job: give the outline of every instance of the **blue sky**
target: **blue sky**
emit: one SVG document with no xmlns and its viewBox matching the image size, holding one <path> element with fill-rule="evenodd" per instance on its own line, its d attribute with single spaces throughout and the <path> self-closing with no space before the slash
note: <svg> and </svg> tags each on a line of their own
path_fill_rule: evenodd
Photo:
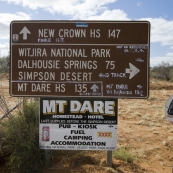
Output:
<svg viewBox="0 0 173 173">
<path fill-rule="evenodd" d="M 14 20 L 72 20 L 70 19 L 77 20 L 146 20 L 150 21 L 151 25 L 150 66 L 158 66 L 162 62 L 168 62 L 173 65 L 173 6 L 173 0 L 48 0 L 0 0 L 0 57 L 7 55 L 9 51 L 9 36 L 10 22 Z"/>
</svg>

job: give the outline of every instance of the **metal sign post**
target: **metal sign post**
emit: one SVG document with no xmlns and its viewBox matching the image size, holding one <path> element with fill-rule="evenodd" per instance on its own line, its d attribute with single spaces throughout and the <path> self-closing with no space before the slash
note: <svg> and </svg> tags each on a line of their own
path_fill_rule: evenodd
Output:
<svg viewBox="0 0 173 173">
<path fill-rule="evenodd" d="M 45 166 L 50 166 L 51 162 L 51 157 L 50 150 L 45 150 L 45 158 L 44 156 L 45 160 Z"/>
<path fill-rule="evenodd" d="M 107 165 L 110 167 L 112 167 L 112 151 L 107 151 Z"/>
</svg>

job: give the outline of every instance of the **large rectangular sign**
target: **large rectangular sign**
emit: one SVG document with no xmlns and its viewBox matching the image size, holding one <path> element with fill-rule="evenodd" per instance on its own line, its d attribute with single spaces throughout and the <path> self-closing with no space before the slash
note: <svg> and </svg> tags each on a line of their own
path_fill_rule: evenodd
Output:
<svg viewBox="0 0 173 173">
<path fill-rule="evenodd" d="M 39 126 L 40 146 L 41 149 L 70 150 L 116 150 L 117 140 L 117 99 L 101 99 L 97 98 L 86 100 L 88 99 L 80 99 L 70 98 L 66 99 L 53 97 L 55 98 L 40 98 L 40 122 Z"/>
<path fill-rule="evenodd" d="M 86 97 L 102 97 L 125 98 L 147 98 L 149 94 L 149 60 L 150 38 L 150 24 L 146 21 L 12 21 L 10 27 L 10 53 L 11 61 L 10 92 L 11 96 L 49 96 Z"/>
</svg>

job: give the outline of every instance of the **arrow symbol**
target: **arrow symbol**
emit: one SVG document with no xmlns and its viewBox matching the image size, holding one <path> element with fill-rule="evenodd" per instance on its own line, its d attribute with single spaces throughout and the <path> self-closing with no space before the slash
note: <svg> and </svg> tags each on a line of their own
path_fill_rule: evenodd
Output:
<svg viewBox="0 0 173 173">
<path fill-rule="evenodd" d="M 97 92 L 97 88 L 98 89 L 100 88 L 95 84 L 94 83 L 90 89 L 94 90 L 93 91 L 93 92 Z"/>
<path fill-rule="evenodd" d="M 140 70 L 133 65 L 134 64 L 129 63 L 130 69 L 128 68 L 126 68 L 126 73 L 130 73 L 129 79 L 133 78 Z"/>
<path fill-rule="evenodd" d="M 19 34 L 23 34 L 23 40 L 27 40 L 27 34 L 31 34 L 31 32 L 26 28 L 28 27 L 24 27 L 20 32 Z"/>
</svg>

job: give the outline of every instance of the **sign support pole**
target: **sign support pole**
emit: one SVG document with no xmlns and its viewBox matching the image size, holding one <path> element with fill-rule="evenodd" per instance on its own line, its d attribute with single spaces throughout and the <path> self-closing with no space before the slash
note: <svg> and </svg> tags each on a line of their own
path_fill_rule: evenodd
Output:
<svg viewBox="0 0 173 173">
<path fill-rule="evenodd" d="M 110 167 L 112 167 L 112 151 L 110 150 L 111 151 L 107 151 L 107 165 Z"/>
<path fill-rule="evenodd" d="M 45 150 L 45 166 L 49 166 L 50 165 L 51 157 L 50 150 Z"/>
</svg>

